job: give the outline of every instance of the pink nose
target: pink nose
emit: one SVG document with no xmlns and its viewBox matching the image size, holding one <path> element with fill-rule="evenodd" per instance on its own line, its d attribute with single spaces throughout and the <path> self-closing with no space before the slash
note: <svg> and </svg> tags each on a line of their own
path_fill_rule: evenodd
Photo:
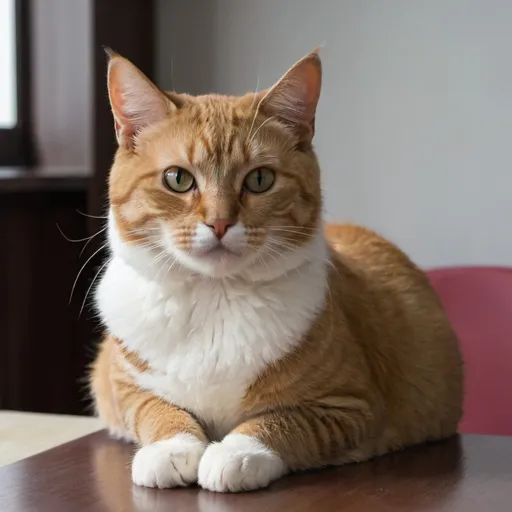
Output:
<svg viewBox="0 0 512 512">
<path fill-rule="evenodd" d="M 213 229 L 216 235 L 219 240 L 222 239 L 228 230 L 232 225 L 229 220 L 224 219 L 220 219 L 215 221 L 211 224 L 206 224 L 212 229 Z"/>
</svg>

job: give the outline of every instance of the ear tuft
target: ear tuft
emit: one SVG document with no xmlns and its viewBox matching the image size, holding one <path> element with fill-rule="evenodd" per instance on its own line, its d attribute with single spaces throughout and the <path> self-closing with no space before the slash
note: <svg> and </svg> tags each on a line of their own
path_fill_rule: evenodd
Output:
<svg viewBox="0 0 512 512">
<path fill-rule="evenodd" d="M 166 96 L 135 66 L 128 60 L 109 49 L 104 49 L 109 57 L 108 72 L 108 91 L 115 123 L 116 134 L 119 145 L 128 149 L 133 148 L 136 136 L 143 128 L 162 120 L 176 108 Z"/>
<path fill-rule="evenodd" d="M 103 50 L 105 53 L 108 59 L 111 59 L 117 56 L 120 56 L 116 51 L 111 48 L 107 46 L 102 46 Z"/>
<path fill-rule="evenodd" d="M 300 140 L 310 142 L 314 135 L 315 115 L 318 102 L 320 96 L 322 76 L 321 62 L 318 47 L 290 68 L 276 84 L 265 93 L 257 107 L 269 115 L 274 115 L 290 127 Z"/>
</svg>

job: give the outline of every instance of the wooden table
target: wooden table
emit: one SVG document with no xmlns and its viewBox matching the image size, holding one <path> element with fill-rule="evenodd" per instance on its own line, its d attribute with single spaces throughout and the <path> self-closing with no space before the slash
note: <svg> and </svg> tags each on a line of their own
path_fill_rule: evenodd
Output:
<svg viewBox="0 0 512 512">
<path fill-rule="evenodd" d="M 157 490 L 140 488 L 131 484 L 128 466 L 134 447 L 109 440 L 104 432 L 99 432 L 0 469 L 0 512 L 85 512 L 129 512 L 133 511 L 170 512 L 275 512 L 329 512 L 333 511 L 366 512 L 512 512 L 512 437 L 462 436 L 438 443 L 414 448 L 366 463 L 340 468 L 290 476 L 274 484 L 267 490 L 235 495 L 221 495 L 194 488 L 174 490 Z"/>
</svg>

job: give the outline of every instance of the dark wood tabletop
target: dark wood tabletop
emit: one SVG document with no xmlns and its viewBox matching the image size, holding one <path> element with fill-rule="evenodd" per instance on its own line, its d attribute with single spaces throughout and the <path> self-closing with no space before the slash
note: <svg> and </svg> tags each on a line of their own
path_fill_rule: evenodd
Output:
<svg viewBox="0 0 512 512">
<path fill-rule="evenodd" d="M 0 512 L 86 512 L 128 512 L 137 511 L 196 512 L 274 512 L 327 512 L 336 511 L 359 512 L 473 512 L 512 512 L 512 438 L 483 436 L 461 436 L 437 443 L 416 447 L 365 463 L 286 477 L 266 490 L 234 495 L 212 493 L 195 488 L 172 490 L 145 489 L 132 485 L 128 466 L 134 447 L 110 440 L 105 433 L 100 432 L 0 469 Z"/>
</svg>

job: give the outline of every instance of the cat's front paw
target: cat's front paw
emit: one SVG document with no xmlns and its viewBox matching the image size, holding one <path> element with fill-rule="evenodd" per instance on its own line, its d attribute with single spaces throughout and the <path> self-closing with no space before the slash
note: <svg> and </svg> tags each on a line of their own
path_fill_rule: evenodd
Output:
<svg viewBox="0 0 512 512">
<path fill-rule="evenodd" d="M 230 434 L 222 442 L 210 445 L 206 450 L 200 462 L 198 481 L 202 488 L 212 491 L 221 492 L 236 492 L 253 490 L 265 487 L 285 474 L 287 470 L 283 461 L 277 454 L 266 447 L 254 437 L 240 434 Z"/>
<path fill-rule="evenodd" d="M 167 488 L 190 485 L 197 482 L 198 469 L 201 458 L 207 446 L 193 435 L 183 433 L 166 440 L 161 440 L 143 447 L 135 454 L 132 464 L 132 479 L 135 484 L 147 487 Z"/>
</svg>

